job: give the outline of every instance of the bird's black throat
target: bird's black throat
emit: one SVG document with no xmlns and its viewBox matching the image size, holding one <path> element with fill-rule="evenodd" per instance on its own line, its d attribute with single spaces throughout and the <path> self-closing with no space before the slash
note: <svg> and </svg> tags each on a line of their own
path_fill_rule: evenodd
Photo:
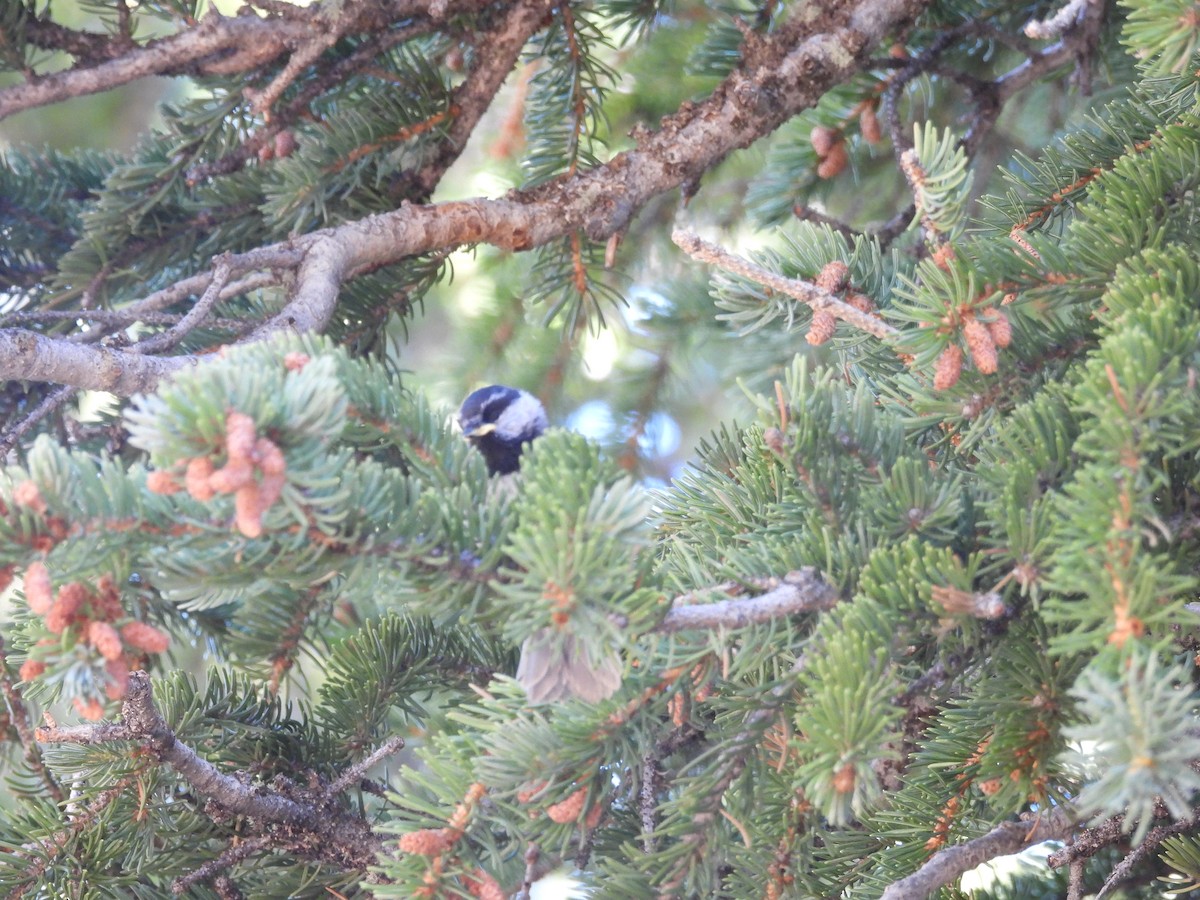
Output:
<svg viewBox="0 0 1200 900">
<path fill-rule="evenodd" d="M 527 432 L 516 439 L 499 437 L 495 432 L 470 439 L 483 456 L 490 475 L 506 475 L 518 471 L 520 464 L 520 459 L 524 446 L 540 435 L 540 429 Z"/>
</svg>

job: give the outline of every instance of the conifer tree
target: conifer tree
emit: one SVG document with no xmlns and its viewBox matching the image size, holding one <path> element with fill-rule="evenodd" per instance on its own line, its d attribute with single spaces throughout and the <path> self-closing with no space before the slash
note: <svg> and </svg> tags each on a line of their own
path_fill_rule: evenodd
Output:
<svg viewBox="0 0 1200 900">
<path fill-rule="evenodd" d="M 87 0 L 85 20 L 33 0 L 0 1 L 0 127 L 103 98 L 150 75 L 171 76 L 178 90 L 131 150 L 8 144 L 0 166 L 0 447 L 1 720 L 0 889 L 8 897 L 525 897 L 546 872 L 566 868 L 595 897 L 999 898 L 1182 895 L 1200 883 L 1200 575 L 1200 56 L 1200 14 L 1183 0 L 734 2 L 611 0 L 259 0 L 223 13 L 198 0 Z M 599 441 L 556 427 L 525 449 L 516 493 L 500 491 L 453 423 L 453 401 L 493 380 L 539 392 L 561 424 L 586 400 L 602 398 L 614 421 Z M 513 677 L 521 641 L 546 629 L 623 660 L 622 687 L 607 701 L 531 704 Z M 1045 851 L 979 888 L 962 879 L 975 866 L 1041 844 Z M 603 343 L 614 370 L 602 387 L 584 377 L 583 361 Z M 659 438 L 680 428 L 689 465 L 675 469 Z"/>
</svg>

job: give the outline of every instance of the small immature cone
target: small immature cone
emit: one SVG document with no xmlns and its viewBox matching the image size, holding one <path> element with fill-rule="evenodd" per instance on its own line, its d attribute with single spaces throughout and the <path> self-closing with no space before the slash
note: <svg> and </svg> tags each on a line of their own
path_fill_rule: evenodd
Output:
<svg viewBox="0 0 1200 900">
<path fill-rule="evenodd" d="M 516 678 L 525 690 L 530 702 L 536 704 L 559 701 L 573 697 L 593 703 L 606 699 L 619 688 L 622 678 L 621 659 L 615 654 L 609 653 L 595 660 L 591 659 L 583 643 L 570 634 L 551 629 L 543 629 L 526 640 L 522 645 L 521 656 Z"/>
<path fill-rule="evenodd" d="M 842 141 L 841 133 L 837 129 L 826 126 L 819 125 L 814 127 L 810 133 L 810 141 L 815 153 L 822 159 L 826 158 L 834 147 Z"/>
<path fill-rule="evenodd" d="M 18 484 L 14 489 L 12 497 L 13 501 L 16 505 L 28 508 L 40 514 L 45 514 L 48 508 L 36 483 L 31 480 L 25 480 Z"/>
<path fill-rule="evenodd" d="M 833 260 L 825 265 L 814 280 L 816 285 L 826 291 L 833 293 L 839 293 L 845 289 L 849 282 L 849 267 L 842 260 Z"/>
<path fill-rule="evenodd" d="M 170 472 L 159 469 L 149 473 L 146 482 L 148 490 L 153 493 L 167 495 L 174 494 L 181 490 L 181 486 Z"/>
<path fill-rule="evenodd" d="M 105 668 L 110 680 L 105 684 L 105 692 L 110 700 L 119 700 L 126 696 L 128 689 L 130 669 L 128 659 L 123 657 L 107 662 Z"/>
<path fill-rule="evenodd" d="M 263 531 L 262 520 L 263 507 L 259 485 L 252 480 L 237 491 L 235 495 L 235 524 L 238 530 L 245 536 L 251 538 L 260 537 Z"/>
<path fill-rule="evenodd" d="M 20 680 L 26 682 L 31 681 L 46 671 L 46 664 L 42 661 L 31 658 L 29 658 L 20 666 L 19 675 Z"/>
<path fill-rule="evenodd" d="M 856 774 L 854 768 L 851 764 L 847 763 L 835 772 L 833 780 L 833 785 L 836 792 L 842 794 L 853 792 L 856 782 Z"/>
<path fill-rule="evenodd" d="M 834 316 L 826 311 L 815 311 L 806 338 L 807 342 L 813 345 L 821 345 L 828 341 L 834 334 L 837 322 Z"/>
<path fill-rule="evenodd" d="M 104 713 L 103 705 L 95 698 L 84 699 L 80 697 L 76 697 L 72 699 L 72 704 L 81 717 L 90 721 L 97 721 L 103 717 Z"/>
<path fill-rule="evenodd" d="M 848 152 L 844 143 L 839 143 L 834 145 L 828 154 L 817 167 L 817 175 L 823 179 L 830 179 L 841 173 L 845 169 L 849 162 Z"/>
<path fill-rule="evenodd" d="M 210 487 L 220 493 L 234 493 L 253 481 L 253 466 L 248 457 L 231 458 L 226 465 L 212 473 L 208 481 Z"/>
<path fill-rule="evenodd" d="M 1002 348 L 1008 347 L 1012 339 L 1012 332 L 1011 323 L 1003 311 L 997 310 L 993 312 L 994 318 L 987 323 L 988 330 L 996 346 Z"/>
<path fill-rule="evenodd" d="M 44 617 L 54 603 L 50 575 L 45 565 L 39 561 L 35 561 L 27 567 L 24 580 L 25 595 L 28 606 L 33 613 Z"/>
<path fill-rule="evenodd" d="M 481 869 L 476 869 L 472 876 L 463 876 L 464 885 L 472 897 L 482 900 L 506 900 L 507 895 L 493 876 Z"/>
<path fill-rule="evenodd" d="M 880 123 L 874 105 L 866 105 L 862 110 L 859 117 L 860 129 L 864 139 L 870 144 L 874 145 L 879 143 L 882 138 L 882 133 Z"/>
<path fill-rule="evenodd" d="M 212 459 L 206 456 L 201 456 L 190 459 L 185 472 L 185 488 L 192 497 L 198 501 L 203 502 L 211 501 L 216 492 L 209 482 L 214 470 Z"/>
<path fill-rule="evenodd" d="M 166 651 L 169 645 L 169 636 L 149 623 L 138 621 L 131 621 L 122 626 L 120 630 L 121 636 L 126 644 L 135 649 L 150 653 L 158 654 Z"/>
<path fill-rule="evenodd" d="M 226 446 L 229 462 L 236 460 L 248 459 L 253 451 L 256 438 L 256 426 L 254 420 L 248 415 L 238 412 L 230 412 L 226 418 Z"/>
<path fill-rule="evenodd" d="M 846 294 L 843 301 L 861 312 L 869 314 L 877 312 L 877 308 L 872 298 L 862 293 L 853 291 Z"/>
<path fill-rule="evenodd" d="M 573 822 L 578 818 L 584 807 L 587 795 L 587 787 L 582 787 L 562 801 L 547 808 L 546 812 L 548 817 L 557 824 L 564 824 Z"/>
<path fill-rule="evenodd" d="M 285 368 L 290 371 L 296 372 L 300 371 L 307 365 L 311 358 L 306 354 L 299 351 L 290 351 L 284 355 L 283 361 Z"/>
<path fill-rule="evenodd" d="M 948 389 L 956 384 L 961 374 L 963 359 L 963 352 L 960 346 L 956 344 L 949 344 L 939 356 L 935 366 L 934 383 L 934 389 L 939 391 Z"/>
<path fill-rule="evenodd" d="M 92 598 L 90 593 L 83 584 L 75 582 L 61 586 L 52 605 L 44 618 L 47 629 L 56 634 L 61 634 L 79 619 L 85 606 Z"/>
<path fill-rule="evenodd" d="M 88 624 L 87 639 L 94 646 L 104 659 L 111 661 L 119 659 L 123 654 L 124 650 L 120 635 L 115 627 L 106 622 L 94 620 Z"/>
<path fill-rule="evenodd" d="M 966 320 L 963 325 L 963 331 L 966 342 L 976 368 L 981 374 L 994 374 L 998 368 L 998 357 L 996 345 L 987 327 L 976 319 L 972 318 Z"/>
<path fill-rule="evenodd" d="M 445 827 L 436 829 L 425 829 L 401 835 L 398 840 L 398 847 L 403 852 L 426 856 L 438 856 L 455 845 L 459 834 Z"/>
</svg>

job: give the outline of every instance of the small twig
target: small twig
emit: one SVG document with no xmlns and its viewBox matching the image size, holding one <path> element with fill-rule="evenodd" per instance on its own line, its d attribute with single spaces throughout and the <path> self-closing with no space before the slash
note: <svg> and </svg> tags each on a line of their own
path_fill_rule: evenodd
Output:
<svg viewBox="0 0 1200 900">
<path fill-rule="evenodd" d="M 286 845 L 300 833 L 309 835 L 309 842 L 330 864 L 342 869 L 364 870 L 376 862 L 384 844 L 373 832 L 367 822 L 337 807 L 331 796 L 296 800 L 275 790 L 264 789 L 225 774 L 178 739 L 154 704 L 150 677 L 143 671 L 131 672 L 120 723 L 60 728 L 52 725 L 37 729 L 34 736 L 41 742 L 98 743 L 117 740 L 136 741 L 157 760 L 172 767 L 195 791 L 227 812 L 253 820 L 272 830 L 273 846 Z M 391 748 L 394 742 L 388 741 L 383 748 Z"/>
<path fill-rule="evenodd" d="M 75 393 L 76 389 L 68 385 L 53 390 L 32 410 L 19 421 L 4 431 L 3 435 L 0 439 L 0 458 L 6 456 L 24 434 L 28 432 L 37 422 L 57 409 Z"/>
<path fill-rule="evenodd" d="M 841 221 L 804 205 L 798 203 L 793 206 L 792 213 L 799 220 L 812 222 L 816 224 L 828 226 L 848 239 L 852 239 L 862 234 Z"/>
<path fill-rule="evenodd" d="M 267 87 L 260 91 L 248 87 L 243 90 L 243 94 L 251 103 L 253 112 L 270 119 L 272 106 L 307 66 L 314 62 L 328 49 L 334 45 L 353 24 L 344 8 L 342 13 L 327 27 L 316 28 L 290 55 L 288 61 Z"/>
<path fill-rule="evenodd" d="M 1030 20 L 1022 31 L 1028 38 L 1036 40 L 1048 40 L 1060 37 L 1073 26 L 1079 22 L 1083 16 L 1085 7 L 1094 0 L 1070 0 L 1061 10 L 1052 17 L 1042 20 Z"/>
<path fill-rule="evenodd" d="M 24 757 L 31 770 L 39 776 L 45 785 L 50 796 L 56 803 L 62 803 L 65 797 L 62 789 L 57 780 L 45 765 L 30 722 L 29 709 L 19 689 L 7 673 L 7 663 L 3 640 L 0 636 L 0 690 L 3 694 L 11 723 L 16 731 L 24 752 Z"/>
<path fill-rule="evenodd" d="M 702 239 L 694 233 L 676 229 L 671 236 L 674 243 L 694 258 L 740 275 L 807 304 L 813 309 L 827 312 L 853 326 L 882 340 L 893 337 L 899 333 L 893 326 L 840 300 L 833 294 L 818 287 L 814 283 L 783 277 Z"/>
<path fill-rule="evenodd" d="M 1050 855 L 1047 859 L 1047 865 L 1051 868 L 1059 868 L 1065 865 L 1069 865 L 1078 860 L 1086 860 L 1101 850 L 1118 842 L 1126 835 L 1122 828 L 1123 816 L 1117 815 L 1096 826 L 1080 830 L 1064 848 Z"/>
<path fill-rule="evenodd" d="M 1082 900 L 1084 887 L 1083 880 L 1085 872 L 1085 866 L 1083 860 L 1076 860 L 1071 863 L 1069 871 L 1069 880 L 1067 900 Z"/>
<path fill-rule="evenodd" d="M 358 762 L 350 766 L 333 781 L 326 790 L 326 795 L 332 797 L 362 781 L 367 771 L 383 760 L 395 754 L 405 747 L 405 739 L 396 735 L 386 741 L 378 748 Z"/>
<path fill-rule="evenodd" d="M 139 342 L 130 349 L 134 352 L 153 353 L 172 348 L 191 331 L 201 324 L 218 301 L 231 275 L 231 267 L 228 254 L 217 259 L 208 286 L 192 308 L 172 327 L 166 331 Z"/>
<path fill-rule="evenodd" d="M 643 850 L 647 855 L 657 851 L 657 840 L 654 833 L 657 828 L 657 793 L 661 776 L 658 756 L 652 749 L 643 760 L 640 789 L 640 806 Z"/>
<path fill-rule="evenodd" d="M 914 873 L 893 883 L 884 891 L 881 900 L 926 900 L 940 888 L 953 882 L 966 872 L 996 857 L 1016 853 L 1030 846 L 1048 840 L 1064 840 L 1074 828 L 1074 812 L 1070 807 L 1059 806 L 1047 811 L 1023 816 L 1021 821 L 1008 821 L 997 826 L 985 835 L 939 851 Z"/>
<path fill-rule="evenodd" d="M 171 885 L 172 894 L 182 895 L 199 882 L 214 878 L 225 870 L 259 852 L 273 846 L 272 840 L 267 837 L 258 837 L 242 841 L 228 848 L 217 857 L 209 860 L 191 872 L 175 879 Z"/>
<path fill-rule="evenodd" d="M 736 597 L 711 603 L 682 603 L 675 605 L 652 631 L 659 633 L 671 633 L 692 629 L 738 628 L 795 614 L 829 609 L 839 600 L 838 592 L 821 578 L 816 570 L 810 567 L 788 573 L 779 584 L 764 594 L 751 597 Z"/>
<path fill-rule="evenodd" d="M 1143 841 L 1119 862 L 1110 872 L 1104 884 L 1096 895 L 1097 900 L 1106 896 L 1123 880 L 1128 877 L 1135 867 L 1158 849 L 1163 842 L 1170 837 L 1193 830 L 1200 825 L 1200 813 L 1196 813 L 1192 817 L 1175 822 L 1170 825 L 1157 827 L 1150 830 Z"/>
</svg>

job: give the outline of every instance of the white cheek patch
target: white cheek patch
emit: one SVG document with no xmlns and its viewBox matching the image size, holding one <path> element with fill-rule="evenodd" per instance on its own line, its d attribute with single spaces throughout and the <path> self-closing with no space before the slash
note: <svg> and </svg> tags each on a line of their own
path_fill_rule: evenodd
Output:
<svg viewBox="0 0 1200 900">
<path fill-rule="evenodd" d="M 531 394 L 522 390 L 518 397 L 507 406 L 496 422 L 496 433 L 502 437 L 513 438 L 544 431 L 548 424 L 546 413 L 541 403 Z"/>
</svg>

